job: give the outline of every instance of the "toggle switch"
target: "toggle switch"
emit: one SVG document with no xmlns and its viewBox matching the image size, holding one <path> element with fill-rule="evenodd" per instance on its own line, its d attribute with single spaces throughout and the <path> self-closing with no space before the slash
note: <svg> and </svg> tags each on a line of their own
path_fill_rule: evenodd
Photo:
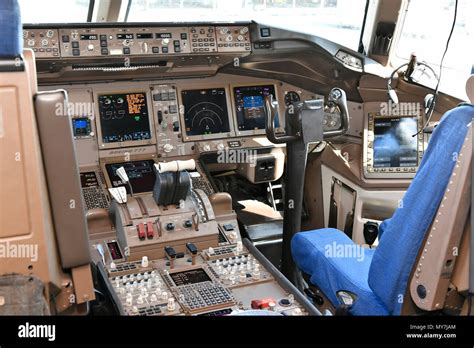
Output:
<svg viewBox="0 0 474 348">
<path fill-rule="evenodd" d="M 151 222 L 147 222 L 147 238 L 149 239 L 153 239 L 154 237 L 155 232 L 153 223 Z"/>
<path fill-rule="evenodd" d="M 139 240 L 145 240 L 146 237 L 145 226 L 143 223 L 141 223 L 137 225 L 137 229 L 138 235 Z"/>
</svg>

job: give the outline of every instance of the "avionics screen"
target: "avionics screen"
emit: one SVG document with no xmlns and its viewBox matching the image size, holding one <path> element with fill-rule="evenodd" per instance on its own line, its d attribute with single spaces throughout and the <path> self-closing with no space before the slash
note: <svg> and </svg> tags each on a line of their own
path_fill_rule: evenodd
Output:
<svg viewBox="0 0 474 348">
<path fill-rule="evenodd" d="M 207 281 L 211 281 L 210 277 L 207 274 L 202 268 L 197 269 L 185 271 L 182 272 L 172 273 L 170 275 L 172 279 L 176 286 L 199 283 Z"/>
<path fill-rule="evenodd" d="M 417 121 L 417 117 L 402 117 L 398 118 L 375 118 L 374 123 L 374 168 L 387 168 L 418 167 L 418 144 L 417 142 L 418 136 L 412 136 L 418 132 Z"/>
<path fill-rule="evenodd" d="M 106 164 L 106 170 L 113 188 L 114 187 L 125 186 L 127 193 L 130 193 L 128 185 L 124 185 L 119 177 L 116 173 L 116 170 L 123 166 L 129 178 L 131 186 L 132 186 L 134 193 L 151 192 L 155 183 L 156 175 L 153 168 L 155 162 L 152 160 L 144 160 L 142 161 L 137 161 L 121 163 Z"/>
<path fill-rule="evenodd" d="M 272 95 L 275 100 L 275 91 L 274 86 L 270 85 L 268 86 L 261 86 L 239 87 L 234 88 L 234 96 L 235 100 L 238 126 L 238 130 L 252 130 L 265 129 L 265 119 L 264 98 L 269 95 Z"/>
<path fill-rule="evenodd" d="M 72 118 L 73 135 L 76 137 L 89 136 L 91 132 L 91 122 L 89 118 L 85 117 L 81 117 L 81 118 Z"/>
<path fill-rule="evenodd" d="M 110 143 L 134 141 L 146 140 L 151 138 L 150 125 L 146 97 L 146 93 L 141 92 L 136 93 L 101 95 L 99 97 L 99 105 L 100 121 L 103 143 Z"/>
<path fill-rule="evenodd" d="M 193 90 L 184 90 L 181 92 L 182 102 L 184 109 L 184 120 L 186 133 L 188 136 L 199 135 L 207 135 L 221 133 L 226 133 L 230 132 L 229 118 L 227 109 L 226 92 L 224 88 L 217 88 L 213 89 Z"/>
<path fill-rule="evenodd" d="M 91 171 L 93 172 L 84 172 L 80 173 L 81 187 L 83 188 L 90 187 L 99 186 L 97 178 L 95 172 Z"/>
</svg>

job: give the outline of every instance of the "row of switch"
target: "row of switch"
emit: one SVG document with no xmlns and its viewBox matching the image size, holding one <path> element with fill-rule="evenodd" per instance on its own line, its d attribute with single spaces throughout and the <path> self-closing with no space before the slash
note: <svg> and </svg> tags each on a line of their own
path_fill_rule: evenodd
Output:
<svg viewBox="0 0 474 348">
<path fill-rule="evenodd" d="M 152 222 L 148 222 L 144 223 L 140 223 L 136 225 L 137 231 L 137 233 L 139 240 L 153 239 L 156 233 L 154 223 Z M 171 231 L 175 230 L 176 226 L 176 224 L 172 222 L 168 222 L 165 227 L 167 231 Z M 194 224 L 192 220 L 189 219 L 184 221 L 183 226 L 186 228 L 192 228 Z M 158 231 L 162 230 L 158 227 Z"/>
</svg>

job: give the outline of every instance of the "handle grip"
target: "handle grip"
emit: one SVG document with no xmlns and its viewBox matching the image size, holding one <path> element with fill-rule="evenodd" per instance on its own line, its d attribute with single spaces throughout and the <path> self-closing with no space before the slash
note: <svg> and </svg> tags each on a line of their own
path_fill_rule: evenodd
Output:
<svg viewBox="0 0 474 348">
<path fill-rule="evenodd" d="M 347 101 L 346 94 L 342 89 L 336 87 L 331 90 L 328 97 L 328 103 L 327 101 L 328 106 L 333 107 L 337 106 L 341 113 L 341 129 L 323 132 L 324 138 L 329 138 L 344 135 L 348 131 L 349 127 L 349 121 Z"/>
<path fill-rule="evenodd" d="M 267 137 L 272 143 L 277 144 L 292 142 L 298 139 L 298 137 L 290 135 L 277 136 L 275 132 L 274 126 L 274 122 L 277 111 L 277 108 L 273 104 L 273 97 L 271 94 L 265 97 L 265 114 L 266 124 L 265 128 Z"/>
</svg>

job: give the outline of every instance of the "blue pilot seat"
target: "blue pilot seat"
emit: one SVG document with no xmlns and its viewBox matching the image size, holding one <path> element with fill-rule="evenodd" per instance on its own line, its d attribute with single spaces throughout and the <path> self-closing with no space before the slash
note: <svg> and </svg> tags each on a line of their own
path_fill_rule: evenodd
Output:
<svg viewBox="0 0 474 348">
<path fill-rule="evenodd" d="M 374 249 L 365 248 L 361 250 L 352 240 L 339 230 L 328 228 L 298 233 L 293 237 L 291 245 L 293 259 L 300 270 L 309 276 L 310 282 L 318 287 L 336 307 L 341 303 L 336 294 L 340 291 L 351 292 L 357 296 L 348 313 L 355 315 L 400 315 L 410 276 L 426 234 L 429 229 L 445 192 L 456 162 L 455 156 L 461 149 L 471 122 L 474 117 L 474 106 L 464 105 L 453 109 L 446 113 L 433 133 L 426 152 L 416 175 L 404 196 L 402 206 L 396 210 L 393 216 L 380 225 L 379 246 Z"/>
</svg>

